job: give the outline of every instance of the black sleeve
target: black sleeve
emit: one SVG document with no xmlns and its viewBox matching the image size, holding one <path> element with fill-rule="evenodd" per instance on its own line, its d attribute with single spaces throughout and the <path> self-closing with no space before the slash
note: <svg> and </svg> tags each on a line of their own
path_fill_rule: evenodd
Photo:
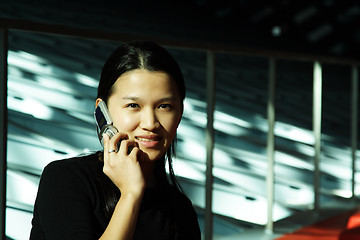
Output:
<svg viewBox="0 0 360 240">
<path fill-rule="evenodd" d="M 98 239 L 100 237 L 97 232 L 97 225 L 95 222 L 91 201 L 89 195 L 90 194 L 88 184 L 86 177 L 73 166 L 68 164 L 63 164 L 66 160 L 51 163 L 45 168 L 41 177 L 36 201 L 34 209 L 33 230 L 34 234 L 29 239 L 35 239 L 36 232 L 40 232 L 45 239 L 56 240 L 56 239 L 63 240 L 71 239 L 86 240 Z"/>
</svg>

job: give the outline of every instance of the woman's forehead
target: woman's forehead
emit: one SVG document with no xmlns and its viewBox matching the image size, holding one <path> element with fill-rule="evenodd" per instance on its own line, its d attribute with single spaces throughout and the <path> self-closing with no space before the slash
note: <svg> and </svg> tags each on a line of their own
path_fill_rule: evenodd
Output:
<svg viewBox="0 0 360 240">
<path fill-rule="evenodd" d="M 131 97 L 136 97 L 136 95 L 149 94 L 153 95 L 157 94 L 164 95 L 179 95 L 179 91 L 175 82 L 170 75 L 164 72 L 157 71 L 137 70 L 132 70 L 120 76 L 114 85 L 113 94 L 128 95 Z"/>
</svg>

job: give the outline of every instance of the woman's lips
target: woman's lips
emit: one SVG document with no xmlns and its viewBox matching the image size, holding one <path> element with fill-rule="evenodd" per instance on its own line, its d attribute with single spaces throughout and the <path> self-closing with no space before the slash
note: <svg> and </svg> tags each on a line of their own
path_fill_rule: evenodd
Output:
<svg viewBox="0 0 360 240">
<path fill-rule="evenodd" d="M 153 148 L 157 146 L 155 145 L 158 145 L 160 141 L 160 137 L 158 136 L 152 135 L 148 135 L 150 136 L 136 136 L 135 138 L 137 143 L 144 146 L 148 148 Z"/>
</svg>

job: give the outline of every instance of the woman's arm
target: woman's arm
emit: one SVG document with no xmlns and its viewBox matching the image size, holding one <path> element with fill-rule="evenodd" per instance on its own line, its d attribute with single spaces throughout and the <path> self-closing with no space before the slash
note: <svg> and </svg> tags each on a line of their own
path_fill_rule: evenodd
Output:
<svg viewBox="0 0 360 240">
<path fill-rule="evenodd" d="M 121 194 L 120 198 L 116 206 L 110 221 L 105 231 L 100 239 L 103 240 L 109 239 L 114 240 L 125 240 L 132 239 L 145 187 L 145 181 L 138 158 L 140 151 L 137 147 L 133 147 L 130 153 L 128 153 L 128 149 L 132 143 L 127 140 L 122 140 L 119 151 L 117 152 L 109 152 L 110 149 L 116 149 L 116 144 L 120 139 L 124 137 L 123 134 L 117 133 L 111 140 L 105 133 L 104 138 L 104 172 L 120 190 Z"/>
<path fill-rule="evenodd" d="M 122 194 L 115 208 L 114 212 L 110 221 L 104 233 L 99 240 L 112 239 L 110 240 L 124 239 L 129 240 L 127 239 L 132 239 L 134 232 L 137 218 L 139 211 L 141 201 L 141 197 L 130 194 L 124 195 Z"/>
</svg>

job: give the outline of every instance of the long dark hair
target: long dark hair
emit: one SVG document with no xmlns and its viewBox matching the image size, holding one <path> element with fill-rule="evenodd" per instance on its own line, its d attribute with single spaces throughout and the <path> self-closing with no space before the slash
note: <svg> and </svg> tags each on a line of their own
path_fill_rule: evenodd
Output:
<svg viewBox="0 0 360 240">
<path fill-rule="evenodd" d="M 170 75 L 177 85 L 178 90 L 181 97 L 181 103 L 183 109 L 183 101 L 185 98 L 185 84 L 183 76 L 178 64 L 168 51 L 162 47 L 152 42 L 146 41 L 132 41 L 124 44 L 117 48 L 109 57 L 103 66 L 99 83 L 98 88 L 97 98 L 100 98 L 107 103 L 109 97 L 112 93 L 114 84 L 121 75 L 129 71 L 140 69 L 151 71 L 161 71 Z M 175 139 L 164 156 L 156 161 L 155 166 L 155 175 L 158 179 L 161 185 L 173 185 L 178 191 L 182 191 L 181 187 L 176 179 L 173 169 L 172 162 L 172 157 L 175 153 Z M 119 192 L 108 179 L 105 179 L 103 188 L 103 192 L 105 203 L 105 212 L 108 217 L 111 217 L 112 213 L 119 198 Z M 168 162 L 169 179 L 166 174 L 166 161 Z"/>
</svg>

